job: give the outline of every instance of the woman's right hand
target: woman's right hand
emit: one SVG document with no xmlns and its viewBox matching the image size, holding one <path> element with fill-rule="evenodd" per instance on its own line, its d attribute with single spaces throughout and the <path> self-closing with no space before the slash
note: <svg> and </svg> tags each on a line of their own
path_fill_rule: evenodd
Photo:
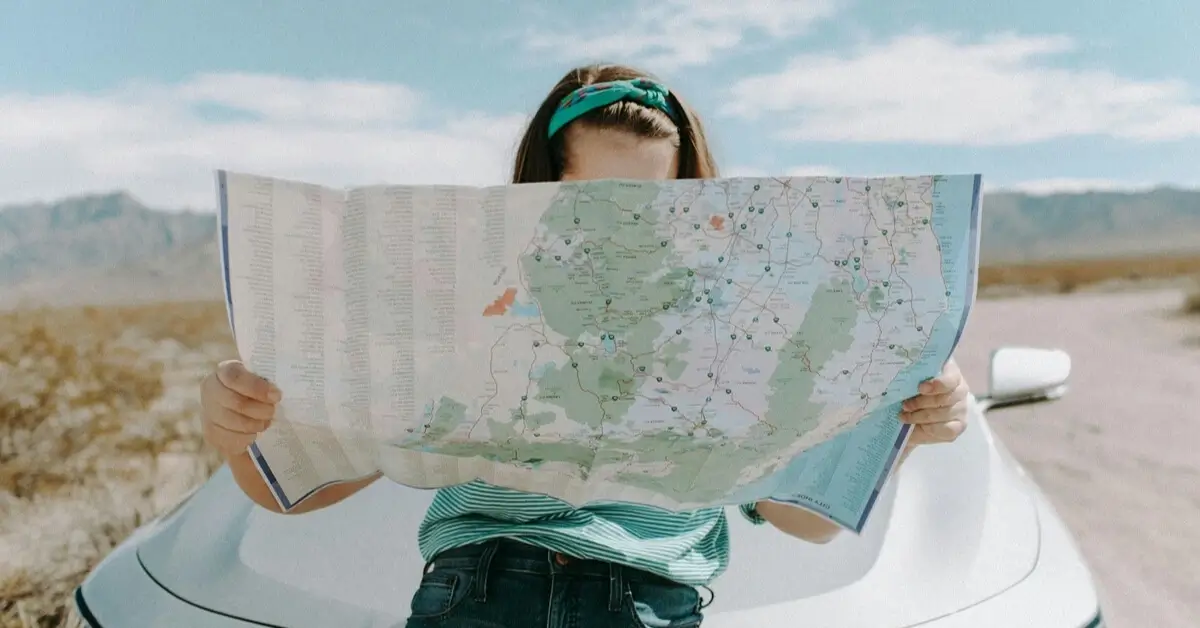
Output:
<svg viewBox="0 0 1200 628">
<path fill-rule="evenodd" d="M 205 378 L 201 386 L 201 397 L 203 432 L 205 441 L 216 449 L 227 461 L 245 452 L 258 435 L 269 427 L 281 397 L 281 391 L 268 381 L 250 372 L 239 360 L 229 360 L 220 363 L 216 370 Z"/>
</svg>

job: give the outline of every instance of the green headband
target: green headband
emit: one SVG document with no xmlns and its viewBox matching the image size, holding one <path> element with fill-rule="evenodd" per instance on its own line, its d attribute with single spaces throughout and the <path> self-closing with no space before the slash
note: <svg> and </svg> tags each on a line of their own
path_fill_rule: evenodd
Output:
<svg viewBox="0 0 1200 628">
<path fill-rule="evenodd" d="M 588 112 L 622 100 L 630 100 L 659 110 L 668 115 L 673 121 L 678 122 L 674 109 L 668 101 L 669 92 L 667 88 L 650 79 L 638 78 L 639 79 L 613 81 L 586 85 L 575 90 L 563 99 L 551 118 L 548 128 L 548 136 L 552 137 L 563 127 L 580 116 Z"/>
</svg>

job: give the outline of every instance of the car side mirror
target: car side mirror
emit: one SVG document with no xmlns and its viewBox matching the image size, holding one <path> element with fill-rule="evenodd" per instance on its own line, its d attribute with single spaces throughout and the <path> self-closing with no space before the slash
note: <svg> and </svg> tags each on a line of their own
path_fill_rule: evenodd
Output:
<svg viewBox="0 0 1200 628">
<path fill-rule="evenodd" d="M 989 377 L 989 390 L 984 400 L 988 409 L 1056 400 L 1065 394 L 1071 369 L 1071 357 L 1063 350 L 1020 347 L 1003 347 L 993 351 L 990 362 Z"/>
</svg>

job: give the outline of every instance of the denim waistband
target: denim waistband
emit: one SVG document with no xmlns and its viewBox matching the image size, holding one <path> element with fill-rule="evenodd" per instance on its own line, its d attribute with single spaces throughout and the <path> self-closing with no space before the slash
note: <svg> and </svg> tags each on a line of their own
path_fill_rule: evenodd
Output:
<svg viewBox="0 0 1200 628">
<path fill-rule="evenodd" d="M 502 538 L 446 550 L 434 557 L 425 567 L 426 574 L 440 569 L 473 571 L 475 575 L 473 588 L 476 601 L 486 601 L 488 579 L 490 575 L 506 572 L 549 576 L 572 577 L 607 580 L 609 584 L 609 610 L 619 610 L 626 583 L 639 582 L 692 589 L 692 587 L 640 569 L 607 561 L 577 558 L 568 554 L 534 546 L 507 538 Z"/>
<path fill-rule="evenodd" d="M 543 575 L 565 575 L 587 577 L 610 578 L 615 567 L 621 571 L 622 580 L 652 582 L 666 585 L 687 586 L 652 573 L 631 567 L 601 560 L 577 558 L 566 553 L 550 550 L 510 539 L 496 539 L 480 543 L 446 550 L 434 557 L 426 567 L 427 571 L 440 567 L 453 569 L 476 568 L 482 560 L 487 560 L 489 570 L 512 571 Z"/>
</svg>

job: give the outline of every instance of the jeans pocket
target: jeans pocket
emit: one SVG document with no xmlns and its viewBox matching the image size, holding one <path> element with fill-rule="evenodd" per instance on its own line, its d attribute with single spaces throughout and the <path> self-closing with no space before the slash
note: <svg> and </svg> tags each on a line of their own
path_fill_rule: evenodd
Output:
<svg viewBox="0 0 1200 628">
<path fill-rule="evenodd" d="M 700 626 L 703 618 L 700 608 L 700 597 L 695 588 L 681 584 L 630 581 L 626 583 L 625 605 L 635 626 L 642 628 L 694 628 Z"/>
<path fill-rule="evenodd" d="M 424 575 L 421 582 L 410 603 L 410 618 L 432 618 L 448 614 L 468 595 L 473 578 L 465 573 L 449 571 L 433 571 Z"/>
</svg>

